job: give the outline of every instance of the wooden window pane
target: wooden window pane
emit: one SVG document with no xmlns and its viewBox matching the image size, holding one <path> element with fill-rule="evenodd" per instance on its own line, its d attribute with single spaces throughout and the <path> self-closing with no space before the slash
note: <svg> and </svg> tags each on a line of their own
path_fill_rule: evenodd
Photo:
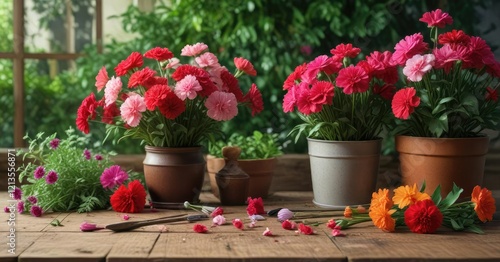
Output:
<svg viewBox="0 0 500 262">
<path fill-rule="evenodd" d="M 13 147 L 14 130 L 14 109 L 13 86 L 13 68 L 12 61 L 7 59 L 0 59 L 0 103 L 1 107 L 0 120 L 0 148 L 9 148 Z"/>
</svg>

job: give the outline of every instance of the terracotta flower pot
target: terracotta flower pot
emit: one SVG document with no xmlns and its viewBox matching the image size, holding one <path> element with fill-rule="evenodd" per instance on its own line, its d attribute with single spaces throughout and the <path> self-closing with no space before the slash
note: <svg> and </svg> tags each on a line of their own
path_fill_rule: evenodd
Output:
<svg viewBox="0 0 500 262">
<path fill-rule="evenodd" d="M 269 191 L 277 162 L 277 158 L 271 158 L 267 159 L 241 160 L 238 160 L 238 165 L 244 172 L 248 174 L 250 178 L 249 183 L 248 196 L 253 198 L 258 197 L 266 198 L 269 194 Z M 219 191 L 215 177 L 215 174 L 221 170 L 224 166 L 225 162 L 223 158 L 217 158 L 211 155 L 207 155 L 207 169 L 209 176 L 212 193 L 217 197 L 219 197 Z"/>
<path fill-rule="evenodd" d="M 400 168 L 403 185 L 412 185 L 416 183 L 419 188 L 425 180 L 426 186 L 425 193 L 432 194 L 438 185 L 441 185 L 441 195 L 444 197 L 450 192 L 454 182 L 458 186 L 464 189 L 461 197 L 469 197 L 474 186 L 482 184 L 486 154 L 488 150 L 489 139 L 487 136 L 468 138 L 435 138 L 403 136 L 396 136 L 396 149 L 399 153 Z"/>
<path fill-rule="evenodd" d="M 146 146 L 146 155 L 144 161 L 144 173 L 147 187 L 153 203 L 153 206 L 157 208 L 183 208 L 183 202 L 188 201 L 194 203 L 199 202 L 199 197 L 204 179 L 205 163 L 201 147 L 172 148 L 164 147 L 156 147 Z"/>
<path fill-rule="evenodd" d="M 370 204 L 372 194 L 375 189 L 377 180 L 382 139 L 363 141 L 329 141 L 312 139 L 308 138 L 308 150 L 310 158 L 312 185 L 313 183 L 314 204 L 320 207 L 338 209 L 342 210 L 348 205 Z"/>
</svg>

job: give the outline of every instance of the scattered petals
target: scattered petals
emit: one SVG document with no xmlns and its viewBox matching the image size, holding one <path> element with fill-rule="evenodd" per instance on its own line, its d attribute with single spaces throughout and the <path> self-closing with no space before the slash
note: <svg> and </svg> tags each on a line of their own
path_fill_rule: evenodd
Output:
<svg viewBox="0 0 500 262">
<path fill-rule="evenodd" d="M 286 220 L 282 222 L 282 228 L 288 230 L 292 230 L 296 229 L 296 225 L 295 222 L 288 220 Z"/>
<path fill-rule="evenodd" d="M 298 226 L 298 230 L 297 232 L 301 234 L 307 235 L 311 235 L 315 233 L 313 229 L 309 226 L 306 225 L 302 223 L 301 222 Z"/>
<path fill-rule="evenodd" d="M 234 227 L 236 227 L 238 229 L 242 230 L 244 229 L 244 225 L 242 221 L 240 219 L 236 218 L 237 219 L 233 219 L 232 223 Z"/>
<path fill-rule="evenodd" d="M 213 217 L 212 221 L 214 226 L 218 226 L 222 225 L 226 223 L 226 218 L 222 215 L 218 215 L 214 217 Z"/>
<path fill-rule="evenodd" d="M 198 223 L 193 226 L 193 230 L 198 233 L 204 233 L 208 232 L 208 230 L 206 226 L 201 224 L 198 224 Z"/>
<path fill-rule="evenodd" d="M 211 213 L 210 216 L 213 218 L 220 215 L 223 215 L 224 211 L 222 207 L 218 206 L 220 207 L 216 207 Z"/>
<path fill-rule="evenodd" d="M 122 216 L 122 219 L 125 220 L 129 220 L 130 218 L 130 216 L 126 214 Z"/>
<path fill-rule="evenodd" d="M 104 227 L 99 227 L 95 224 L 86 222 L 83 222 L 80 226 L 80 230 L 84 232 L 89 232 L 104 229 Z"/>
<path fill-rule="evenodd" d="M 273 234 L 269 228 L 267 226 L 266 229 L 262 234 L 264 236 L 273 236 Z"/>
</svg>

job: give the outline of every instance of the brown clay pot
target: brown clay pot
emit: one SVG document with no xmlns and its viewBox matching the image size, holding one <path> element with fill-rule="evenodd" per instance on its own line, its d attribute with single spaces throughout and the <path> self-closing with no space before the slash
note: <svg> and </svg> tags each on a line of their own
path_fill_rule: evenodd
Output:
<svg viewBox="0 0 500 262">
<path fill-rule="evenodd" d="M 221 176 L 217 174 L 215 179 L 219 190 L 219 197 L 222 205 L 243 205 L 247 199 L 248 195 L 249 183 L 249 176 Z"/>
<path fill-rule="evenodd" d="M 238 166 L 250 176 L 248 195 L 253 198 L 260 197 L 264 198 L 268 197 L 271 184 L 277 162 L 277 158 L 270 158 L 268 159 L 238 160 Z M 219 191 L 215 177 L 215 174 L 223 168 L 225 164 L 225 160 L 222 158 L 217 158 L 208 154 L 207 159 L 207 168 L 209 176 L 212 193 L 217 197 L 219 197 Z"/>
<path fill-rule="evenodd" d="M 485 160 L 488 149 L 489 138 L 487 136 L 468 138 L 436 138 L 401 136 L 396 136 L 396 149 L 399 153 L 400 166 L 403 185 L 412 185 L 416 183 L 419 189 L 425 180 L 426 186 L 425 193 L 432 194 L 438 185 L 441 185 L 441 194 L 443 198 L 451 191 L 454 182 L 458 186 L 464 189 L 460 197 L 470 197 L 473 187 L 482 184 L 484 172 Z"/>
<path fill-rule="evenodd" d="M 201 147 L 171 148 L 146 146 L 146 155 L 143 162 L 145 179 L 154 207 L 159 208 L 182 208 L 185 201 L 193 203 L 199 202 L 199 197 L 204 179 L 205 163 Z"/>
</svg>

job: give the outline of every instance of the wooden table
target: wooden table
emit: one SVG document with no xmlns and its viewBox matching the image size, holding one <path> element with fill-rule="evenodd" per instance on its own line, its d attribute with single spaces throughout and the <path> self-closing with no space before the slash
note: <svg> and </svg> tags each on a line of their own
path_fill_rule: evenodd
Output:
<svg viewBox="0 0 500 262">
<path fill-rule="evenodd" d="M 116 233 L 106 230 L 91 232 L 80 232 L 79 225 L 84 221 L 105 225 L 122 221 L 122 214 L 111 211 L 97 211 L 83 214 L 73 213 L 48 213 L 39 218 L 28 215 L 16 215 L 15 235 L 16 247 L 14 255 L 8 253 L 9 227 L 7 221 L 9 214 L 3 212 L 0 227 L 3 237 L 0 261 L 179 261 L 358 261 L 406 261 L 410 260 L 441 261 L 451 260 L 474 261 L 500 261 L 500 222 L 497 211 L 494 221 L 481 226 L 486 234 L 480 235 L 471 233 L 455 232 L 442 228 L 437 234 L 425 235 L 412 233 L 403 228 L 398 228 L 396 233 L 386 233 L 376 228 L 370 223 L 361 224 L 344 231 L 346 237 L 332 237 L 331 232 L 324 223 L 314 228 L 317 234 L 311 235 L 302 235 L 282 229 L 280 223 L 273 218 L 257 222 L 257 227 L 238 231 L 230 222 L 224 226 L 211 227 L 211 219 L 200 222 L 209 228 L 209 232 L 205 234 L 196 233 L 192 230 L 193 224 L 185 223 L 166 225 L 168 232 L 160 232 L 160 226 L 147 226 L 130 232 Z M 312 192 L 279 192 L 264 201 L 266 210 L 281 207 L 303 207 L 312 208 Z M 147 212 L 139 214 L 130 214 L 130 221 L 142 220 L 177 214 L 186 211 L 172 210 L 161 210 L 157 212 Z M 224 207 L 226 219 L 241 218 L 248 224 L 245 206 Z M 218 206 L 218 200 L 209 192 L 202 194 L 202 201 Z M 267 226 L 274 233 L 273 238 L 261 235 Z M 7 193 L 0 192 L 2 208 L 7 202 Z M 50 223 L 57 218 L 63 226 L 54 227 Z M 310 220 L 325 222 L 328 218 Z M 498 192 L 494 192 L 498 203 Z"/>
</svg>

